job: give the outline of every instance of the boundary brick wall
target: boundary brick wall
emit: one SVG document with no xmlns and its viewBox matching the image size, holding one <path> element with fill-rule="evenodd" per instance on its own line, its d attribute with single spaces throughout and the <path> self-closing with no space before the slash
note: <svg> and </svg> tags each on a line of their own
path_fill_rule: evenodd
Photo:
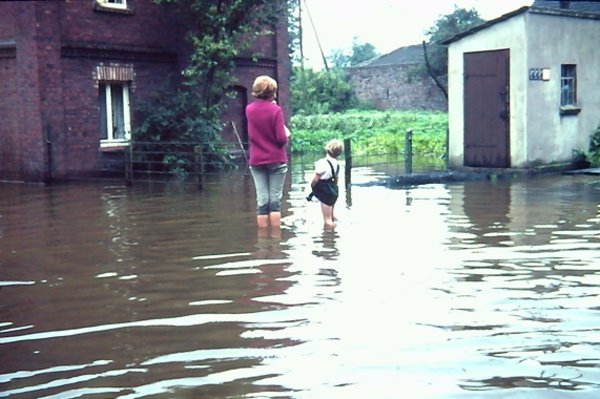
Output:
<svg viewBox="0 0 600 399">
<path fill-rule="evenodd" d="M 410 65 L 383 65 L 385 66 L 355 67 L 348 70 L 352 86 L 357 97 L 362 100 L 371 102 L 378 110 L 412 110 L 447 111 L 447 102 L 443 94 L 431 78 L 424 80 L 409 82 L 407 71 Z"/>
</svg>

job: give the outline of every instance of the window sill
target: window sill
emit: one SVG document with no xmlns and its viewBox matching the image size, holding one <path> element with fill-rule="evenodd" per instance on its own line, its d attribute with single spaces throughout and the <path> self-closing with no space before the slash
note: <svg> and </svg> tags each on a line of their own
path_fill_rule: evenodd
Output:
<svg viewBox="0 0 600 399">
<path fill-rule="evenodd" d="M 123 7 L 118 5 L 114 5 L 110 3 L 103 3 L 96 1 L 94 3 L 94 9 L 95 11 L 111 13 L 122 14 L 130 15 L 133 14 L 133 11 L 127 7 Z"/>
<path fill-rule="evenodd" d="M 560 109 L 560 115 L 576 115 L 580 113 L 581 112 L 581 108 L 577 106 L 571 105 L 567 105 L 569 106 L 561 106 Z"/>
<path fill-rule="evenodd" d="M 100 146 L 101 151 L 106 152 L 116 151 L 120 151 L 125 149 L 129 147 L 130 143 L 129 141 L 101 141 Z"/>
</svg>

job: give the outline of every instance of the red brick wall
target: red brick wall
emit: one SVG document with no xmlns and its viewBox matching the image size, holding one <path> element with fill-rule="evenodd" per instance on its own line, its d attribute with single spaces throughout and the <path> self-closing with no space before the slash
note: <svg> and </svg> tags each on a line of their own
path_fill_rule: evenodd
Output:
<svg viewBox="0 0 600 399">
<path fill-rule="evenodd" d="M 17 8 L 15 3 L 10 3 L 4 10 L 6 21 L 0 24 L 0 38 L 4 43 L 0 48 L 0 120 L 3 120 L 0 124 L 0 179 L 19 180 L 20 176 L 20 151 L 19 131 L 20 109 L 17 105 L 19 101 L 17 86 L 16 34 L 17 30 L 16 21 Z"/>
<path fill-rule="evenodd" d="M 154 4 L 151 0 L 127 0 L 127 6 L 130 11 L 125 13 L 107 8 L 93 7 L 93 0 L 70 0 L 63 4 L 61 13 L 62 27 L 62 40 L 67 41 L 98 43 L 108 43 L 118 45 L 171 48 L 175 48 L 183 31 L 181 23 L 177 23 L 178 19 L 174 7 Z"/>
<path fill-rule="evenodd" d="M 132 65 L 135 75 L 131 97 L 132 105 L 145 99 L 171 74 L 177 75 L 188 59 L 187 45 L 184 39 L 185 25 L 172 7 L 158 7 L 148 0 L 128 0 L 129 12 L 110 12 L 95 10 L 93 0 L 66 0 L 37 2 L 0 2 L 0 43 L 11 39 L 16 43 L 12 51 L 0 48 L 0 116 L 4 122 L 0 126 L 0 140 L 4 141 L 0 154 L 0 178 L 15 180 L 43 180 L 49 177 L 62 178 L 91 174 L 100 168 L 103 153 L 100 146 L 98 87 L 94 74 L 98 65 L 115 63 Z M 282 24 L 278 37 L 265 37 L 253 47 L 263 52 L 263 60 L 258 65 L 242 61 L 237 70 L 240 89 L 249 92 L 253 79 L 259 74 L 269 74 L 280 81 L 279 99 L 285 110 L 289 109 L 289 61 L 287 55 L 287 31 Z M 224 120 L 233 115 L 240 120 L 240 110 L 245 104 L 238 103 L 224 116 Z M 48 152 L 46 142 L 47 137 L 51 142 L 53 148 Z"/>
<path fill-rule="evenodd" d="M 20 164 L 21 144 L 19 138 L 19 126 L 18 122 L 20 114 L 20 110 L 17 104 L 19 100 L 15 77 L 17 73 L 16 58 L 10 58 L 0 58 L 0 116 L 3 120 L 0 124 L 0 179 L 15 180 L 20 180 Z"/>
<path fill-rule="evenodd" d="M 8 81 L 1 86 L 0 96 L 2 104 L 0 118 L 6 128 L 2 127 L 0 140 L 4 141 L 5 134 L 12 147 L 2 153 L 2 160 L 0 164 L 7 166 L 0 171 L 0 178 L 12 180 L 44 180 L 44 149 L 41 137 L 42 128 L 40 115 L 41 111 L 39 79 L 39 66 L 36 54 L 38 50 L 34 40 L 37 35 L 35 2 L 2 2 L 7 6 L 7 14 L 1 14 L 7 20 L 7 24 L 0 23 L 0 26 L 9 27 L 3 29 L 1 39 L 15 42 L 14 58 L 5 60 L 4 76 Z"/>
</svg>

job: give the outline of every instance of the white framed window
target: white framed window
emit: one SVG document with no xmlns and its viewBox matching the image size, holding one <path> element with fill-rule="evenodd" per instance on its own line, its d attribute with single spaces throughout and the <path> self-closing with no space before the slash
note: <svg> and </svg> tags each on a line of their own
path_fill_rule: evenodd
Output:
<svg viewBox="0 0 600 399">
<path fill-rule="evenodd" d="M 129 96 L 129 86 L 127 82 L 99 82 L 99 98 L 101 147 L 106 147 L 127 145 L 130 141 L 131 133 L 130 105 Z"/>
<path fill-rule="evenodd" d="M 577 106 L 577 80 L 576 65 L 568 64 L 562 64 L 561 67 L 561 106 Z"/>
<path fill-rule="evenodd" d="M 127 9 L 127 0 L 96 0 L 99 5 L 103 7 L 109 8 L 120 9 Z"/>
<path fill-rule="evenodd" d="M 560 115 L 576 115 L 581 111 L 581 107 L 578 105 L 577 86 L 577 67 L 573 64 L 563 64 L 561 67 L 560 92 Z"/>
</svg>

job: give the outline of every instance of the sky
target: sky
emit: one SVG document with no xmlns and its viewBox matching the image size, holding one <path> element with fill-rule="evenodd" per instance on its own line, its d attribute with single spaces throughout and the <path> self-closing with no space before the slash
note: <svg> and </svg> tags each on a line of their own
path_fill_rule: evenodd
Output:
<svg viewBox="0 0 600 399">
<path fill-rule="evenodd" d="M 352 48 L 353 38 L 357 37 L 359 43 L 371 43 L 380 54 L 388 53 L 400 47 L 421 43 L 426 38 L 425 33 L 439 17 L 453 12 L 455 5 L 467 9 L 474 8 L 484 20 L 493 19 L 524 6 L 530 6 L 534 0 L 330 0 L 302 0 L 303 14 L 303 45 L 306 68 L 323 69 L 323 63 L 317 39 L 317 35 L 325 55 L 329 56 L 332 50 L 341 50 L 347 53 Z M 316 35 L 311 25 L 307 8 L 316 30 Z"/>
</svg>

